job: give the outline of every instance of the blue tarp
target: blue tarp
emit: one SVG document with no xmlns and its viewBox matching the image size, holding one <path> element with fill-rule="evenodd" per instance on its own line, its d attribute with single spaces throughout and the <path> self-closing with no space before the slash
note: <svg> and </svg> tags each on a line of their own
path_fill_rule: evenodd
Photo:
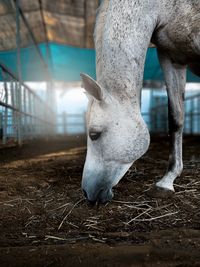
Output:
<svg viewBox="0 0 200 267">
<path fill-rule="evenodd" d="M 40 50 L 48 65 L 52 76 L 54 80 L 67 81 L 80 81 L 80 72 L 84 72 L 90 75 L 95 78 L 95 51 L 92 49 L 83 49 L 54 43 L 50 43 L 49 46 L 51 57 L 51 61 L 47 57 L 46 49 L 46 45 L 44 43 L 39 45 Z M 33 47 L 26 48 L 22 48 L 21 51 L 22 79 L 25 81 L 41 81 L 45 80 L 45 70 L 44 66 L 41 61 L 35 48 Z M 148 50 L 145 67 L 144 80 L 162 80 L 163 78 L 162 72 L 158 61 L 156 49 L 154 48 L 149 48 Z M 15 73 L 16 73 L 17 69 L 17 56 L 16 51 L 6 51 L 4 52 L 0 52 L 0 62 L 3 63 Z M 200 82 L 200 78 L 188 72 L 187 80 L 191 82 Z M 2 76 L 0 78 L 2 81 Z"/>
</svg>

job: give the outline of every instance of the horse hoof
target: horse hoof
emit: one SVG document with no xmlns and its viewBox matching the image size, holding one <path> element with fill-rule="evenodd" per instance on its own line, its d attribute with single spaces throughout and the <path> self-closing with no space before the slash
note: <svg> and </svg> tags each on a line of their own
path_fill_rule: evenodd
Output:
<svg viewBox="0 0 200 267">
<path fill-rule="evenodd" d="M 155 186 L 153 186 L 147 191 L 146 192 L 147 196 L 151 197 L 152 198 L 158 198 L 165 199 L 172 198 L 174 195 L 174 191 L 154 185 Z"/>
</svg>

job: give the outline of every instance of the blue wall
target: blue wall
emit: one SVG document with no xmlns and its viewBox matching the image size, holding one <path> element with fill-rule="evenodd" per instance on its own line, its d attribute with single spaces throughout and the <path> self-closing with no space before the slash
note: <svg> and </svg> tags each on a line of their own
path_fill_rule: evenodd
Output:
<svg viewBox="0 0 200 267">
<path fill-rule="evenodd" d="M 80 72 L 84 72 L 90 75 L 95 78 L 95 51 L 92 49 L 84 49 L 58 44 L 54 43 L 50 43 L 49 46 L 51 54 L 52 62 L 50 60 L 46 55 L 46 44 L 40 44 L 39 46 L 40 50 L 48 65 L 52 75 L 53 79 L 57 80 L 66 81 L 80 81 Z M 21 54 L 22 76 L 23 80 L 28 81 L 40 81 L 45 80 L 45 69 L 41 61 L 35 48 L 33 47 L 29 47 L 21 49 Z M 153 48 L 149 48 L 147 55 L 145 67 L 144 80 L 162 80 L 163 78 L 161 70 L 159 64 L 157 56 L 156 49 Z M 17 68 L 17 56 L 16 51 L 7 51 L 5 52 L 0 52 L 0 62 L 4 63 L 8 67 L 16 74 Z M 200 82 L 200 78 L 188 72 L 188 81 Z M 1 75 L 0 77 L 1 81 L 2 79 Z"/>
</svg>

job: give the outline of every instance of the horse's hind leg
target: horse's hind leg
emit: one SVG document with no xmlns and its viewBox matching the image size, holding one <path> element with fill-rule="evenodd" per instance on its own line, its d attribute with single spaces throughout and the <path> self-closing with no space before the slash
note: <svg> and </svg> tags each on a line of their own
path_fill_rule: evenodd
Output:
<svg viewBox="0 0 200 267">
<path fill-rule="evenodd" d="M 186 66 L 177 65 L 172 63 L 168 56 L 163 53 L 158 51 L 161 66 L 163 70 L 166 83 L 168 96 L 168 115 L 169 123 L 170 145 L 170 152 L 168 168 L 166 173 L 162 179 L 155 184 L 158 189 L 164 189 L 164 191 L 174 191 L 173 183 L 176 177 L 180 176 L 183 168 L 182 157 L 182 137 L 184 122 L 184 95 L 186 80 Z"/>
</svg>

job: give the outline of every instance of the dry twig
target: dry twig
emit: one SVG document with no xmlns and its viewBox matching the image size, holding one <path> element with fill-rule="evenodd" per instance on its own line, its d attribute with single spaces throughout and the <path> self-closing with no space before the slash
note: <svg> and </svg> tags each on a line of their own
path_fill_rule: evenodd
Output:
<svg viewBox="0 0 200 267">
<path fill-rule="evenodd" d="M 85 200 L 85 198 L 82 198 L 82 199 L 75 203 L 71 210 L 68 212 L 61 222 L 58 228 L 58 230 L 61 228 L 64 222 L 72 212 L 76 206 Z"/>
</svg>

